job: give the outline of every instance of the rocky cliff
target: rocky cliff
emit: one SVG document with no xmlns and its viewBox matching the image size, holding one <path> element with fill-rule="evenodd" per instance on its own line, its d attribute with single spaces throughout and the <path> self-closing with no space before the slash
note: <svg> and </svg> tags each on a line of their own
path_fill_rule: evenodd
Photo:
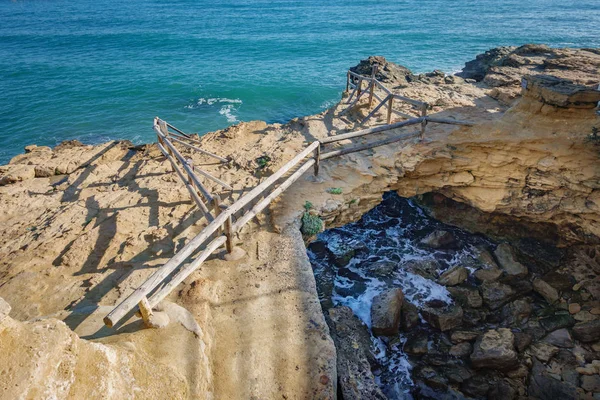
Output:
<svg viewBox="0 0 600 400">
<path fill-rule="evenodd" d="M 599 121 L 596 112 L 599 51 L 527 48 L 499 50 L 478 60 L 477 77 L 448 76 L 439 71 L 423 75 L 412 74 L 381 59 L 364 61 L 383 64 L 382 74 L 391 69 L 384 83 L 398 93 L 429 102 L 431 114 L 476 122 L 473 128 L 428 124 L 425 142 L 413 140 L 322 162 L 320 179 L 302 178 L 261 216 L 235 238 L 249 256 L 233 264 L 214 258 L 182 284 L 168 299 L 188 309 L 189 315 L 170 309 L 171 325 L 165 330 L 142 330 L 135 316 L 114 331 L 102 327 L 100 315 L 139 285 L 152 270 L 165 262 L 207 223 L 190 201 L 187 193 L 154 144 L 135 146 L 125 142 L 111 142 L 91 147 L 72 141 L 53 148 L 31 146 L 0 169 L 0 295 L 13 307 L 9 317 L 1 321 L 0 347 L 15 355 L 2 361 L 2 371 L 21 371 L 2 383 L 17 397 L 43 392 L 41 381 L 22 379 L 26 376 L 48 375 L 53 366 L 70 360 L 61 384 L 47 390 L 57 397 L 97 396 L 84 387 L 102 377 L 118 398 L 137 384 L 136 397 L 160 397 L 167 389 L 183 397 L 208 396 L 333 398 L 336 390 L 335 349 L 317 299 L 314 279 L 298 229 L 306 200 L 314 204 L 314 212 L 331 226 L 353 221 L 381 200 L 382 193 L 393 189 L 405 197 L 434 192 L 482 212 L 480 220 L 453 221 L 476 230 L 491 227 L 490 220 L 505 228 L 500 235 L 515 236 L 507 227 L 521 223 L 524 231 L 545 234 L 560 246 L 597 243 L 600 235 L 598 145 Z M 221 194 L 228 204 L 273 172 L 313 140 L 361 128 L 358 121 L 369 112 L 364 101 L 342 116 L 343 102 L 321 114 L 292 120 L 285 125 L 248 122 L 202 136 L 202 147 L 232 160 L 222 165 L 185 149 L 184 154 L 235 188 L 230 194 L 207 181 L 208 189 Z M 21 337 L 43 337 L 57 346 L 38 346 L 42 361 L 24 364 Z M 92 361 L 82 355 L 88 348 L 98 352 L 98 358 L 113 363 L 90 370 L 76 367 Z M 126 390 L 122 378 L 108 374 L 110 364 L 127 371 L 132 381 Z M 538 74 L 571 79 L 554 88 L 557 82 Z M 499 74 L 514 77 L 502 82 L 486 77 Z M 370 121 L 380 125 L 385 119 L 383 112 Z M 522 74 L 532 75 L 522 90 Z M 416 113 L 409 104 L 400 110 Z M 172 385 L 154 385 L 155 379 Z M 189 320 L 189 316 L 200 326 L 201 332 Z"/>
</svg>

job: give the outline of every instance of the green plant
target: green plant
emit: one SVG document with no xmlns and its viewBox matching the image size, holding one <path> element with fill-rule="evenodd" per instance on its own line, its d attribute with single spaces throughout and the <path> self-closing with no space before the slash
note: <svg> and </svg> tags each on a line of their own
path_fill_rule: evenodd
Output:
<svg viewBox="0 0 600 400">
<path fill-rule="evenodd" d="M 305 212 L 302 217 L 302 222 L 301 233 L 306 236 L 313 236 L 317 234 L 322 231 L 323 227 L 323 221 L 319 217 L 308 212 Z"/>
<path fill-rule="evenodd" d="M 307 212 L 311 209 L 313 208 L 313 204 L 310 202 L 309 201 L 305 201 L 305 202 L 304 206 L 303 206 L 306 212 Z"/>
<path fill-rule="evenodd" d="M 269 156 L 265 155 L 256 159 L 259 169 L 262 169 L 266 167 L 271 160 L 271 159 Z"/>
<path fill-rule="evenodd" d="M 351 200 L 350 200 L 348 204 L 351 205 L 356 204 L 358 200 L 357 199 L 353 199 Z"/>
<path fill-rule="evenodd" d="M 329 188 L 325 191 L 330 194 L 338 195 L 342 194 L 342 189 L 338 187 L 334 188 Z"/>
</svg>

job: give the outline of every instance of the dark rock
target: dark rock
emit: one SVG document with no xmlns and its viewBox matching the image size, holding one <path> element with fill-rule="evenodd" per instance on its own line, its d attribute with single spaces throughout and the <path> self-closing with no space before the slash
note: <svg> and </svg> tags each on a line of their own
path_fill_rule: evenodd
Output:
<svg viewBox="0 0 600 400">
<path fill-rule="evenodd" d="M 576 84 L 571 81 L 553 76 L 547 75 L 527 75 L 523 77 L 523 84 L 525 88 L 525 95 L 536 99 L 543 103 L 559 107 L 578 108 L 595 108 L 600 100 L 600 92 L 594 87 L 590 87 Z"/>
<path fill-rule="evenodd" d="M 456 266 L 449 269 L 440 275 L 438 279 L 438 283 L 442 285 L 449 286 L 455 286 L 467 280 L 468 276 L 468 270 L 461 266 Z"/>
<path fill-rule="evenodd" d="M 523 322 L 527 321 L 531 314 L 532 310 L 531 304 L 527 300 L 523 299 L 519 299 L 514 301 L 503 306 L 501 314 L 503 321 L 503 325 L 508 327 L 517 326 L 521 325 Z"/>
<path fill-rule="evenodd" d="M 501 277 L 502 273 L 502 270 L 498 268 L 490 268 L 488 269 L 480 269 L 474 272 L 474 276 L 478 281 L 483 283 L 488 282 L 493 282 L 497 280 Z"/>
<path fill-rule="evenodd" d="M 438 249 L 451 247 L 456 244 L 456 239 L 452 233 L 445 231 L 440 230 L 436 230 L 428 235 L 420 241 L 420 243 L 431 248 Z"/>
<path fill-rule="evenodd" d="M 564 256 L 564 250 L 559 249 L 552 243 L 545 243 L 532 238 L 521 238 L 514 244 L 522 258 L 526 262 L 531 272 L 539 274 L 544 274 L 559 267 L 561 261 Z M 545 276 L 543 279 L 550 283 Z M 557 287 L 554 287 L 559 290 L 564 290 Z"/>
<path fill-rule="evenodd" d="M 491 388 L 488 393 L 488 398 L 491 400 L 512 400 L 517 398 L 518 394 L 511 384 L 506 381 L 507 380 L 502 379 L 497 381 Z"/>
<path fill-rule="evenodd" d="M 501 243 L 496 249 L 494 253 L 498 261 L 498 263 L 508 278 L 514 281 L 524 278 L 528 275 L 528 269 L 524 265 L 517 261 L 516 254 L 514 250 L 510 245 L 506 243 Z"/>
<path fill-rule="evenodd" d="M 402 305 L 401 318 L 401 327 L 403 331 L 408 332 L 419 324 L 420 319 L 417 307 L 413 304 L 405 300 Z"/>
<path fill-rule="evenodd" d="M 571 327 L 575 324 L 575 320 L 567 313 L 556 314 L 549 317 L 540 319 L 539 321 L 541 326 L 548 332 L 554 331 L 558 329 Z"/>
<path fill-rule="evenodd" d="M 562 372 L 561 373 L 561 377 L 563 381 L 574 386 L 578 386 L 579 384 L 580 376 L 578 372 L 573 368 L 563 368 Z"/>
<path fill-rule="evenodd" d="M 410 82 L 414 77 L 411 71 L 406 67 L 387 61 L 383 56 L 371 56 L 367 59 L 361 61 L 357 66 L 350 68 L 351 71 L 361 75 L 368 76 L 370 77 L 372 73 L 373 65 L 378 65 L 378 72 L 376 76 L 377 79 L 382 82 L 388 82 L 400 84 Z"/>
<path fill-rule="evenodd" d="M 560 273 L 555 271 L 551 271 L 543 276 L 544 281 L 554 288 L 559 291 L 569 291 L 573 286 L 576 282 L 570 275 Z"/>
<path fill-rule="evenodd" d="M 571 348 L 574 346 L 573 341 L 569 332 L 567 329 L 563 328 L 564 329 L 559 329 L 552 332 L 542 339 L 544 342 L 549 344 L 555 346 L 563 348 Z"/>
<path fill-rule="evenodd" d="M 478 368 L 511 369 L 517 365 L 517 354 L 514 348 L 514 335 L 509 329 L 502 328 L 488 331 L 478 338 L 474 346 L 474 350 L 470 357 L 473 367 Z"/>
<path fill-rule="evenodd" d="M 448 353 L 452 356 L 462 358 L 462 357 L 466 357 L 470 355 L 472 351 L 472 347 L 470 343 L 468 342 L 462 342 L 451 347 Z"/>
<path fill-rule="evenodd" d="M 421 313 L 424 319 L 432 326 L 442 331 L 446 331 L 458 327 L 462 323 L 463 311 L 459 305 L 451 305 L 446 307 L 441 308 L 425 307 Z"/>
<path fill-rule="evenodd" d="M 600 340 L 600 320 L 593 320 L 595 321 L 583 322 L 575 324 L 572 330 L 573 336 L 578 340 L 585 342 L 594 342 Z"/>
<path fill-rule="evenodd" d="M 390 336 L 395 335 L 399 332 L 401 310 L 404 298 L 402 290 L 398 288 L 387 290 L 374 297 L 371 309 L 372 332 L 375 336 Z"/>
<path fill-rule="evenodd" d="M 490 283 L 485 283 L 481 286 L 481 290 L 484 303 L 491 309 L 494 310 L 499 308 L 506 303 L 511 300 L 516 293 L 511 286 L 497 282 L 492 282 Z"/>
<path fill-rule="evenodd" d="M 461 384 L 461 391 L 470 396 L 477 397 L 477 398 L 486 397 L 490 387 L 488 380 L 481 376 L 476 375 L 472 378 L 467 380 Z"/>
<path fill-rule="evenodd" d="M 477 289 L 464 287 L 449 287 L 448 290 L 451 294 L 454 299 L 463 307 L 478 308 L 483 305 L 483 301 Z"/>
<path fill-rule="evenodd" d="M 428 337 L 425 332 L 421 334 L 414 335 L 408 338 L 403 348 L 404 352 L 411 355 L 423 355 L 427 353 L 428 349 Z"/>
<path fill-rule="evenodd" d="M 539 278 L 533 279 L 533 287 L 534 291 L 540 295 L 550 304 L 557 302 L 559 299 L 559 294 L 557 290 L 546 282 Z"/>
<path fill-rule="evenodd" d="M 581 387 L 585 390 L 589 392 L 600 392 L 600 375 L 596 374 L 594 375 L 582 375 L 581 380 Z"/>
<path fill-rule="evenodd" d="M 566 382 L 551 377 L 542 363 L 534 359 L 532 371 L 530 375 L 528 390 L 528 396 L 541 399 L 550 399 L 573 400 L 580 398 L 576 387 Z"/>
<path fill-rule="evenodd" d="M 402 265 L 402 269 L 415 274 L 419 275 L 423 277 L 431 280 L 435 280 L 435 276 L 437 275 L 437 271 L 441 268 L 440 264 L 435 260 L 410 260 Z"/>
<path fill-rule="evenodd" d="M 367 327 L 355 316 L 350 308 L 345 306 L 331 308 L 328 313 L 328 324 L 330 328 L 330 332 L 336 346 L 337 354 L 337 364 L 338 382 L 343 399 L 387 399 L 381 391 L 371 371 L 372 366 L 377 364 L 371 350 L 371 337 Z"/>
<path fill-rule="evenodd" d="M 433 368 L 426 366 L 416 369 L 414 375 L 418 378 L 422 379 L 425 384 L 430 387 L 436 390 L 443 390 L 447 389 L 447 380 Z"/>
<path fill-rule="evenodd" d="M 447 378 L 449 382 L 454 383 L 461 383 L 468 379 L 470 379 L 474 374 L 467 368 L 463 366 L 459 365 L 452 365 L 448 366 L 442 368 L 442 372 Z"/>
<path fill-rule="evenodd" d="M 482 81 L 490 67 L 501 65 L 502 62 L 516 47 L 499 47 L 497 48 L 491 49 L 482 54 L 477 55 L 475 60 L 467 62 L 461 72 L 456 75 L 466 79 L 473 79 L 477 81 Z"/>
<path fill-rule="evenodd" d="M 530 346 L 529 351 L 539 360 L 546 363 L 552 359 L 560 350 L 556 347 L 546 343 L 540 342 L 541 343 L 536 343 Z"/>
<path fill-rule="evenodd" d="M 522 332 L 515 332 L 513 334 L 515 338 L 514 345 L 515 343 L 515 347 L 518 352 L 522 352 L 531 344 L 533 337 L 529 334 Z"/>
<path fill-rule="evenodd" d="M 472 331 L 454 331 L 451 335 L 451 341 L 454 343 L 459 343 L 463 342 L 472 341 L 476 339 L 481 333 L 480 332 Z"/>
<path fill-rule="evenodd" d="M 394 262 L 388 261 L 380 261 L 372 264 L 368 266 L 369 274 L 378 277 L 388 277 L 392 275 L 398 268 L 398 264 Z"/>
</svg>

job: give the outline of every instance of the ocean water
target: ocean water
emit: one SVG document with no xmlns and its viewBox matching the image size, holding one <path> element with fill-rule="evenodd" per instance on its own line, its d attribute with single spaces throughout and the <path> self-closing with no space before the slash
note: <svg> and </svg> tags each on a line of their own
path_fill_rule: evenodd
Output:
<svg viewBox="0 0 600 400">
<path fill-rule="evenodd" d="M 477 54 L 495 46 L 542 42 L 553 46 L 600 47 L 600 2 L 596 0 L 471 0 L 408 0 L 388 1 L 366 0 L 228 0 L 180 1 L 131 0 L 120 2 L 103 0 L 89 1 L 40 0 L 36 1 L 0 1 L 0 163 L 5 163 L 28 144 L 53 145 L 68 139 L 78 139 L 86 143 L 96 143 L 112 139 L 128 139 L 138 143 L 152 141 L 151 119 L 157 115 L 185 131 L 202 133 L 225 127 L 239 121 L 258 119 L 283 123 L 293 117 L 317 113 L 337 101 L 344 86 L 346 69 L 369 55 L 381 55 L 421 73 L 436 68 L 453 73 Z"/>
</svg>

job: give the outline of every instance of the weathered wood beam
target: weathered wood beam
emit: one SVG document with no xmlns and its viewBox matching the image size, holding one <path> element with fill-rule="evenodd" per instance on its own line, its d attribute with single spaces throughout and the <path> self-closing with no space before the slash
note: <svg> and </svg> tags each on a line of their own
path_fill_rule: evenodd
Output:
<svg viewBox="0 0 600 400">
<path fill-rule="evenodd" d="M 328 137 L 321 140 L 321 144 L 325 144 L 343 140 L 366 135 L 403 127 L 418 124 L 423 120 L 419 117 L 408 120 L 399 122 L 397 123 L 370 128 L 348 133 Z"/>
<path fill-rule="evenodd" d="M 345 148 L 325 153 L 320 156 L 322 160 L 330 158 L 344 155 L 365 150 L 393 143 L 402 140 L 408 139 L 419 136 L 420 131 L 415 131 L 417 132 L 407 133 L 390 137 L 383 140 L 373 142 L 359 145 L 357 146 Z"/>
</svg>

